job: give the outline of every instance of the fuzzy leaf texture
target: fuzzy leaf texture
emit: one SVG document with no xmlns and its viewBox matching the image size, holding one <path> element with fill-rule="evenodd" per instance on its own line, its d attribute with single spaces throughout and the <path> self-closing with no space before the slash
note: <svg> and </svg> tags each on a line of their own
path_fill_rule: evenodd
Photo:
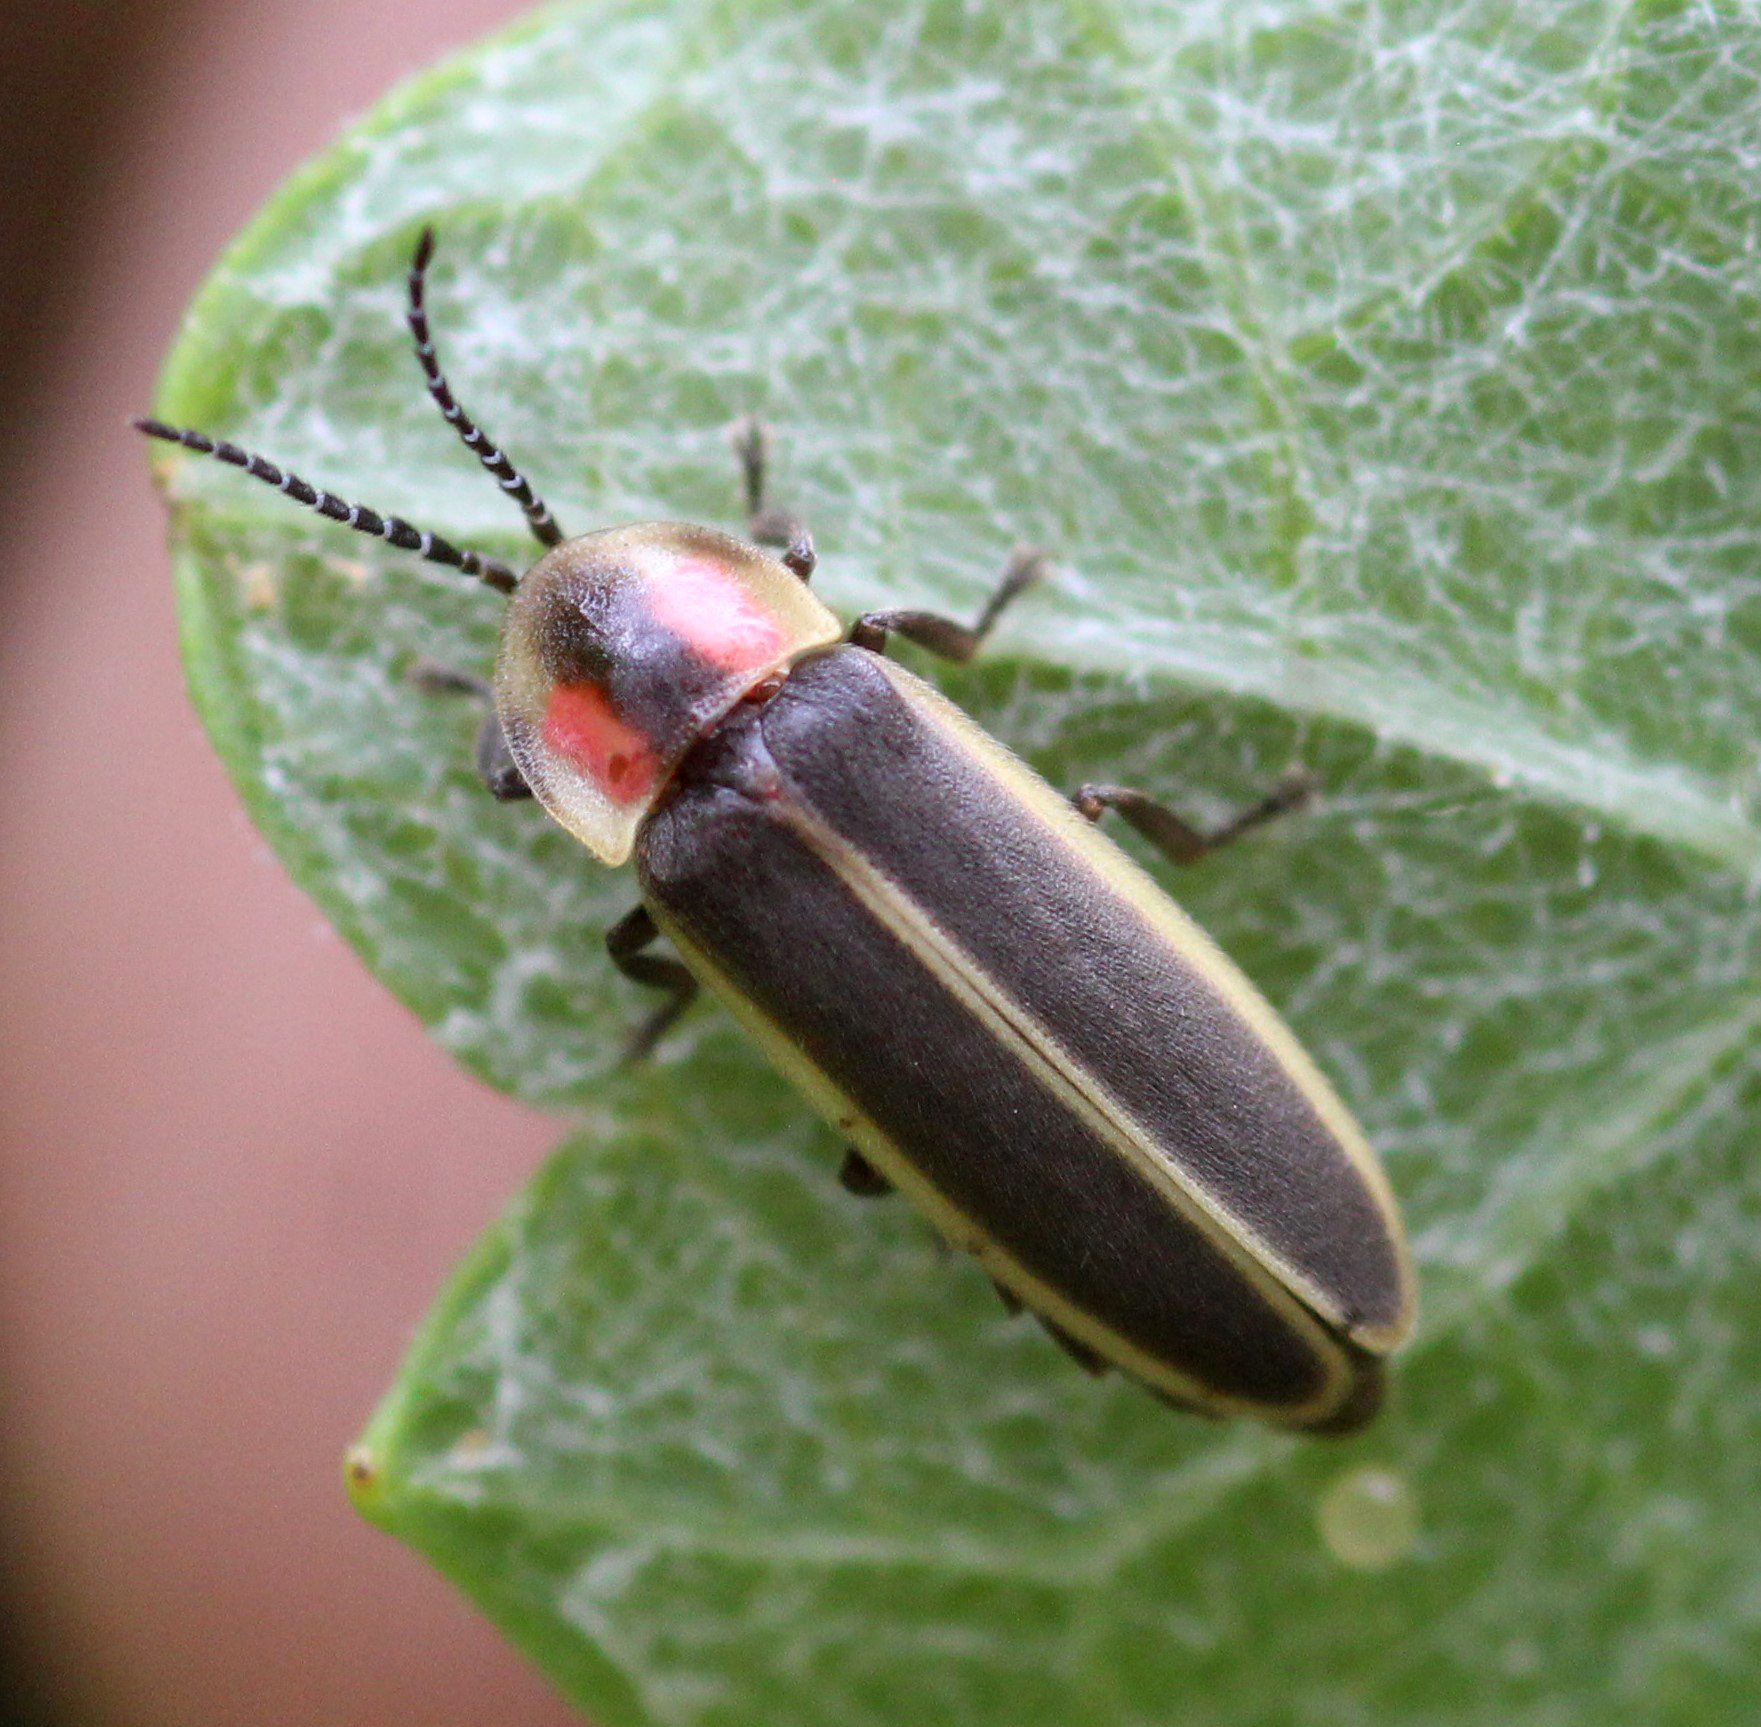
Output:
<svg viewBox="0 0 1761 1727">
<path fill-rule="evenodd" d="M 1761 1170 L 1757 1142 L 1761 481 L 1761 13 L 1748 4 L 1154 2 L 591 4 L 554 8 L 402 89 L 276 197 L 203 289 L 165 374 L 158 413 L 247 443 L 333 489 L 518 562 L 521 523 L 424 398 L 400 323 L 403 270 L 424 221 L 442 240 L 429 303 L 456 388 L 574 530 L 649 517 L 738 521 L 725 426 L 753 410 L 779 429 L 778 493 L 813 522 L 831 603 L 972 609 L 1015 542 L 1054 547 L 1058 577 L 1011 613 L 983 667 L 940 681 L 1059 785 L 1122 780 L 1214 820 L 1300 758 L 1325 801 L 1169 884 L 1282 1008 L 1381 1146 L 1413 1227 L 1424 1309 L 1388 1415 L 1360 1441 L 1329 1445 L 1174 1417 L 1128 1384 L 1088 1382 L 898 1204 L 862 1204 L 834 1184 L 838 1147 L 713 1006 L 698 1009 L 645 1070 L 615 1072 L 616 1046 L 644 1004 L 603 958 L 601 932 L 633 896 L 532 809 L 492 806 L 470 776 L 471 712 L 408 686 L 418 656 L 485 671 L 498 618 L 493 595 L 318 520 L 217 464 L 163 453 L 194 697 L 252 813 L 302 885 L 443 1045 L 492 1085 L 573 1112 L 579 1129 L 459 1271 L 363 1441 L 362 1508 L 455 1578 L 603 1727 L 1004 1723 L 1009 1727 L 1705 1722 L 1752 1709 L 1761 1627 Z M 1373 1465 L 1411 1495 L 1418 1533 L 1386 1570 L 1348 1564 L 1316 1519 L 1346 1475 Z"/>
</svg>

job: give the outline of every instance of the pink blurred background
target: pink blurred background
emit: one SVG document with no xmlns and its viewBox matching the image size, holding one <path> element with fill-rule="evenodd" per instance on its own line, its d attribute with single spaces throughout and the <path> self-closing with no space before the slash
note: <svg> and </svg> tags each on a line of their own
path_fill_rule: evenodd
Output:
<svg viewBox="0 0 1761 1727">
<path fill-rule="evenodd" d="M 534 1165 L 554 1130 L 457 1074 L 299 897 L 246 823 L 183 698 L 161 514 L 129 416 L 144 410 L 182 308 L 222 247 L 284 176 L 399 78 L 517 14 L 509 0 L 282 0 L 247 7 L 168 0 L 158 5 L 12 8 L 1 22 L 0 300 L 9 312 L 0 362 L 7 538 L 0 624 L 0 987 L 5 1029 L 0 1039 L 0 1610 L 9 1662 L 33 1719 L 70 1723 L 526 1725 L 574 1720 L 536 1674 L 421 1562 L 356 1519 L 342 1493 L 339 1463 L 446 1270 Z"/>
</svg>

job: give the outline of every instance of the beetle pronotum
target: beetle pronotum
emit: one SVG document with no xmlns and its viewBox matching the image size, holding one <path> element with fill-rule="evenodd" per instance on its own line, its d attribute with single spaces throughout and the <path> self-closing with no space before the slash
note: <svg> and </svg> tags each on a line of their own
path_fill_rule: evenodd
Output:
<svg viewBox="0 0 1761 1727">
<path fill-rule="evenodd" d="M 800 520 L 766 506 L 764 436 L 754 422 L 738 430 L 750 543 L 698 525 L 643 523 L 567 538 L 522 476 L 453 399 L 429 337 L 423 292 L 434 239 L 424 231 L 409 274 L 408 320 L 429 391 L 446 418 L 523 511 L 544 555 L 525 573 L 323 491 L 236 445 L 146 419 L 140 430 L 239 467 L 331 519 L 472 575 L 508 596 L 494 684 L 430 669 L 426 683 L 484 697 L 477 766 L 498 798 L 530 797 L 608 865 L 634 856 L 642 900 L 606 937 L 616 967 L 664 997 L 631 1046 L 644 1053 L 707 983 L 849 1143 L 841 1178 L 853 1192 L 905 1191 L 949 1240 L 973 1253 L 1011 1306 L 1025 1306 L 1090 1370 L 1119 1366 L 1169 1402 L 1207 1414 L 1246 1414 L 1309 1432 L 1353 1432 L 1379 1407 L 1385 1357 L 1411 1329 L 1414 1289 L 1399 1214 L 1374 1152 L 1310 1058 L 1232 962 L 1093 824 L 1111 808 L 1175 863 L 1190 862 L 1301 799 L 1296 779 L 1208 835 L 1139 791 L 1089 784 L 1067 801 L 929 686 L 884 655 L 892 633 L 951 660 L 971 657 L 1004 607 L 1040 573 L 1040 555 L 1018 551 L 972 625 L 906 609 L 867 612 L 847 631 L 809 590 L 816 552 Z"/>
</svg>

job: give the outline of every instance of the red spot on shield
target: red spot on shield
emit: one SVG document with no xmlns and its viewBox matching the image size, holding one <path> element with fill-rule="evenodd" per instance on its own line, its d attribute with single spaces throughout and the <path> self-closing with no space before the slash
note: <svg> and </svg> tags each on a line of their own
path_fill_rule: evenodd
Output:
<svg viewBox="0 0 1761 1727">
<path fill-rule="evenodd" d="M 767 670 L 786 655 L 787 641 L 780 625 L 725 567 L 705 559 L 678 559 L 649 586 L 649 612 L 658 625 L 683 639 L 698 657 L 733 672 Z"/>
<path fill-rule="evenodd" d="M 645 737 L 616 717 L 602 692 L 589 682 L 554 686 L 546 705 L 541 733 L 547 746 L 570 761 L 616 805 L 627 807 L 646 799 L 654 786 L 658 763 Z"/>
</svg>

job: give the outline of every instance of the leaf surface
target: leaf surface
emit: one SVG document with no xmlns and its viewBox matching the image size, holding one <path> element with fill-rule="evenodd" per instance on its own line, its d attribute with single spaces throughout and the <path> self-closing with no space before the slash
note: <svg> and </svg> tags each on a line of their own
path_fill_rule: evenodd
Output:
<svg viewBox="0 0 1761 1727">
<path fill-rule="evenodd" d="M 400 328 L 403 269 L 424 221 L 442 236 L 429 304 L 456 389 L 573 530 L 644 517 L 733 520 L 726 424 L 756 410 L 780 431 L 778 490 L 812 520 L 831 603 L 972 609 L 1015 542 L 1056 548 L 1058 580 L 1013 611 L 986 665 L 943 683 L 1057 783 L 1136 783 L 1215 820 L 1300 757 L 1326 801 L 1170 884 L 1290 1018 L 1381 1146 L 1411 1219 L 1426 1299 L 1392 1412 L 1363 1440 L 1332 1447 L 1174 1419 L 1127 1385 L 1090 1385 L 897 1206 L 863 1206 L 832 1182 L 838 1148 L 714 1010 L 700 1010 L 645 1071 L 613 1071 L 635 1004 L 599 944 L 633 893 L 529 809 L 489 806 L 468 772 L 471 713 L 408 686 L 418 657 L 486 671 L 497 621 L 492 597 L 315 519 L 215 464 L 166 458 L 192 691 L 244 798 L 296 877 L 448 1050 L 495 1086 L 575 1113 L 575 1133 L 460 1271 L 363 1441 L 362 1508 L 434 1558 L 603 1723 L 1152 1723 L 1703 1722 L 1750 1706 L 1761 1605 L 1758 1103 L 1757 750 L 1761 24 L 1739 5 L 941 4 L 563 5 L 402 89 L 275 199 L 210 279 L 168 364 L 157 412 L 247 444 L 343 494 L 516 561 L 519 519 L 432 413 Z M 1390 1570 L 1352 1570 L 1317 1533 L 1317 1505 L 1370 1464 L 1405 1484 L 1420 1533 Z"/>
</svg>

